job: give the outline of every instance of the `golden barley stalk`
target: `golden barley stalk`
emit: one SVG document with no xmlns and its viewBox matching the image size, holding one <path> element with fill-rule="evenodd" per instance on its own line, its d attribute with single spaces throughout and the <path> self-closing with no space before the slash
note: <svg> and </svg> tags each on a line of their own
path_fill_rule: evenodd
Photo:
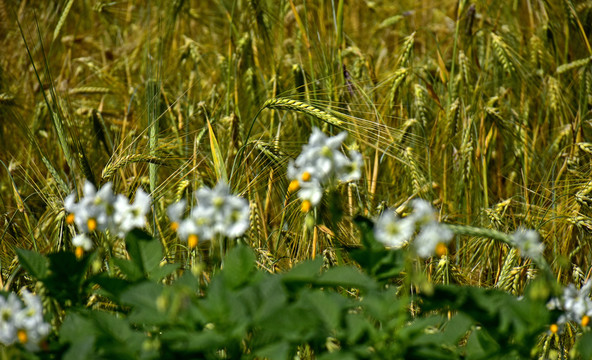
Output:
<svg viewBox="0 0 592 360">
<path fill-rule="evenodd" d="M 80 87 L 71 89 L 67 92 L 71 95 L 87 95 L 100 94 L 100 95 L 113 93 L 113 90 L 109 88 L 103 87 L 93 87 L 89 86 L 87 87 Z"/>
<path fill-rule="evenodd" d="M 292 110 L 304 113 L 317 118 L 328 123 L 339 127 L 343 127 L 343 122 L 338 119 L 334 116 L 325 111 L 313 106 L 300 101 L 284 98 L 273 98 L 268 100 L 264 103 L 263 108 L 268 108 L 285 109 Z"/>
<path fill-rule="evenodd" d="M 142 154 L 132 154 L 125 156 L 121 157 L 107 164 L 103 170 L 102 175 L 102 179 L 108 179 L 119 169 L 130 163 L 145 162 L 158 165 L 163 165 L 165 163 L 161 157 Z"/>
</svg>

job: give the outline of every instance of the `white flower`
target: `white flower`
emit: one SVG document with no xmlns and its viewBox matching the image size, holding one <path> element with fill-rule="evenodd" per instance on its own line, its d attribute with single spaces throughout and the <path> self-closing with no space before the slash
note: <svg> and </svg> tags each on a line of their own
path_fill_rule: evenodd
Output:
<svg viewBox="0 0 592 360">
<path fill-rule="evenodd" d="M 7 299 L 0 295 L 0 343 L 9 346 L 17 341 L 17 329 L 14 321 L 16 314 L 20 312 L 22 305 L 19 299 L 14 293 L 10 293 Z"/>
<path fill-rule="evenodd" d="M 39 344 L 42 339 L 45 338 L 50 331 L 50 325 L 44 321 L 42 310 L 42 304 L 39 297 L 29 292 L 25 289 L 22 294 L 25 305 L 15 316 L 15 326 L 17 329 L 17 337 L 27 350 L 31 351 L 35 351 L 39 350 Z"/>
<path fill-rule="evenodd" d="M 522 257 L 528 257 L 526 258 L 536 259 L 542 256 L 544 249 L 544 244 L 540 242 L 537 231 L 520 228 L 512 235 L 512 239 L 515 246 L 520 250 Z"/>
<path fill-rule="evenodd" d="M 182 200 L 170 205 L 167 209 L 167 214 L 171 223 L 171 227 L 173 230 L 177 230 L 182 220 L 186 207 L 186 200 Z"/>
<path fill-rule="evenodd" d="M 409 215 L 417 226 L 422 226 L 436 221 L 436 212 L 432 205 L 428 201 L 421 199 L 414 199 L 410 202 L 413 209 L 413 212 Z"/>
<path fill-rule="evenodd" d="M 185 211 L 187 204 L 185 200 L 181 200 L 171 205 L 167 208 L 167 214 L 170 220 L 173 221 L 180 221 Z"/>
<path fill-rule="evenodd" d="M 77 235 L 72 238 L 72 245 L 85 251 L 89 251 L 92 249 L 93 245 L 92 241 L 86 234 L 82 233 Z"/>
<path fill-rule="evenodd" d="M 218 210 L 222 209 L 225 205 L 226 199 L 230 194 L 230 190 L 229 186 L 225 182 L 221 181 L 214 188 L 204 187 L 200 188 L 196 193 L 196 197 L 200 206 L 207 207 L 212 207 Z"/>
<path fill-rule="evenodd" d="M 578 291 L 573 283 L 565 287 L 561 299 L 554 298 L 550 300 L 547 306 L 550 310 L 557 309 L 562 310 L 563 314 L 559 318 L 557 323 L 560 325 L 564 324 L 568 321 L 581 322 L 584 316 L 592 317 L 592 301 L 590 298 L 590 291 L 592 287 L 592 280 L 588 280 Z"/>
<path fill-rule="evenodd" d="M 449 243 L 453 236 L 453 233 L 447 228 L 441 224 L 435 221 L 433 221 L 421 227 L 420 231 L 414 241 L 415 249 L 418 256 L 425 259 L 430 257 L 436 254 L 440 256 L 445 253 L 445 244 Z"/>
<path fill-rule="evenodd" d="M 207 241 L 211 240 L 215 233 L 214 226 L 214 209 L 211 207 L 204 207 L 198 205 L 191 210 L 189 217 L 181 221 L 178 227 L 177 232 L 180 239 L 188 243 L 190 248 L 194 248 L 198 243 L 198 241 Z"/>
<path fill-rule="evenodd" d="M 18 341 L 29 351 L 35 351 L 39 350 L 39 344 L 49 333 L 51 329 L 50 325 L 44 321 L 41 300 L 37 296 L 32 294 L 25 289 L 22 293 L 25 307 L 14 293 L 10 293 L 7 299 L 0 295 L 0 342 L 6 346 L 12 345 Z"/>
<path fill-rule="evenodd" d="M 351 150 L 349 154 L 350 159 L 339 167 L 337 171 L 337 176 L 340 181 L 347 182 L 361 179 L 361 169 L 363 165 L 363 160 L 362 156 L 359 152 Z"/>
<path fill-rule="evenodd" d="M 290 180 L 289 192 L 299 191 L 299 198 L 303 200 L 302 209 L 305 213 L 320 203 L 325 186 L 334 184 L 336 180 L 347 181 L 357 180 L 361 177 L 362 155 L 356 151 L 349 152 L 351 159 L 344 155 L 340 149 L 347 135 L 346 131 L 330 138 L 317 128 L 314 127 L 308 143 L 304 145 L 300 154 L 295 160 L 288 163 L 287 176 Z"/>
<path fill-rule="evenodd" d="M 399 248 L 409 241 L 415 230 L 413 221 L 409 218 L 398 218 L 393 211 L 386 210 L 388 211 L 383 212 L 376 222 L 374 229 L 374 233 L 376 240 L 382 243 L 386 246 L 395 248 Z"/>
<path fill-rule="evenodd" d="M 309 171 L 319 182 L 323 184 L 329 181 L 334 174 L 336 169 L 343 166 L 349 161 L 340 151 L 342 143 L 348 135 L 345 131 L 335 136 L 331 137 L 326 136 L 322 131 L 317 128 L 313 128 L 313 131 L 309 139 L 309 143 L 303 146 L 302 152 L 295 161 L 295 167 L 302 169 L 313 169 L 313 171 Z"/>
<path fill-rule="evenodd" d="M 323 193 L 323 189 L 319 182 L 315 180 L 310 181 L 301 183 L 300 189 L 298 193 L 298 197 L 302 200 L 310 202 L 313 207 L 319 204 L 322 198 Z"/>
<path fill-rule="evenodd" d="M 105 230 L 108 226 L 115 196 L 112 192 L 112 183 L 107 183 L 97 192 L 93 184 L 87 180 L 84 185 L 83 190 L 83 196 L 78 203 L 75 203 L 75 194 L 68 195 L 64 202 L 64 209 L 74 215 L 74 222 L 80 231 L 87 233 L 97 230 L 101 231 Z"/>
<path fill-rule="evenodd" d="M 179 225 L 173 227 L 177 232 L 180 239 L 188 242 L 190 248 L 196 247 L 198 241 L 204 241 L 211 240 L 217 233 L 232 238 L 239 237 L 248 229 L 250 218 L 250 210 L 249 203 L 243 198 L 230 194 L 230 187 L 225 183 L 221 182 L 212 189 L 207 187 L 200 188 L 196 193 L 198 204 L 192 208 L 189 215 L 186 219 L 182 219 L 185 206 L 184 202 L 177 203 L 170 206 L 167 210 L 169 217 L 173 223 Z"/>
<path fill-rule="evenodd" d="M 223 225 L 219 224 L 221 216 L 217 213 L 222 209 L 217 209 L 212 206 L 206 206 L 198 205 L 191 210 L 188 220 L 192 222 L 197 226 L 197 230 L 194 234 L 199 236 L 200 240 L 211 240 L 217 232 L 218 229 L 223 228 Z"/>
<path fill-rule="evenodd" d="M 130 205 L 128 198 L 122 195 L 118 195 L 114 205 L 114 211 L 112 225 L 112 229 L 117 236 L 124 237 L 126 233 L 135 228 L 144 228 L 146 224 L 146 216 L 150 210 L 151 200 L 150 195 L 145 192 L 140 187 L 136 192 L 134 202 Z"/>
<path fill-rule="evenodd" d="M 226 206 L 224 209 L 224 222 L 225 226 L 223 234 L 230 238 L 235 238 L 243 235 L 249 227 L 250 221 L 250 209 L 248 201 L 242 198 L 234 196 L 227 197 Z"/>
</svg>

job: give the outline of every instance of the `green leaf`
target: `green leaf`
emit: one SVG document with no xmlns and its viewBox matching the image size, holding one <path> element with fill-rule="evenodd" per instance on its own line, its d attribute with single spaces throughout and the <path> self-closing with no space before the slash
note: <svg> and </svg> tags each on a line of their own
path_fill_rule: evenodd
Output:
<svg viewBox="0 0 592 360">
<path fill-rule="evenodd" d="M 96 339 L 94 336 L 89 336 L 87 337 L 83 337 L 78 339 L 74 342 L 71 345 L 68 349 L 64 354 L 62 358 L 64 360 L 94 359 L 95 349 L 94 350 Z"/>
<path fill-rule="evenodd" d="M 582 359 L 592 359 L 592 332 L 587 332 L 582 335 L 582 336 L 577 342 L 575 346 L 578 352 Z"/>
<path fill-rule="evenodd" d="M 320 256 L 318 259 L 305 261 L 297 265 L 288 272 L 282 275 L 282 281 L 287 284 L 293 283 L 300 284 L 308 284 L 315 281 L 319 277 L 321 272 L 321 268 L 323 264 L 323 260 Z"/>
<path fill-rule="evenodd" d="M 59 302 L 65 306 L 69 301 L 74 305 L 83 303 L 86 298 L 83 293 L 83 286 L 87 271 L 90 265 L 91 256 L 86 256 L 81 259 L 77 259 L 73 253 L 69 252 L 60 252 L 48 255 L 49 263 L 49 270 L 47 275 L 42 281 L 48 290 L 48 294 L 55 298 Z"/>
<path fill-rule="evenodd" d="M 112 258 L 113 263 L 117 266 L 129 281 L 134 282 L 138 281 L 144 278 L 143 273 L 136 263 L 130 260 L 118 258 Z"/>
<path fill-rule="evenodd" d="M 470 335 L 467 341 L 465 348 L 467 359 L 478 360 L 482 360 L 489 359 L 499 353 L 500 348 L 499 344 L 483 329 L 475 329 Z"/>
<path fill-rule="evenodd" d="M 153 281 L 159 282 L 160 281 L 167 276 L 171 274 L 175 271 L 180 267 L 180 264 L 172 264 L 168 263 L 170 264 L 164 264 L 163 266 L 159 266 L 153 269 L 149 274 L 149 279 Z"/>
<path fill-rule="evenodd" d="M 342 321 L 343 314 L 350 308 L 350 302 L 344 297 L 333 292 L 323 291 L 318 290 L 304 293 L 302 296 L 302 300 L 307 303 L 316 311 L 318 317 L 331 329 L 338 329 Z"/>
<path fill-rule="evenodd" d="M 167 322 L 167 317 L 164 311 L 166 309 L 158 307 L 158 301 L 167 301 L 163 295 L 164 285 L 146 281 L 130 287 L 126 291 L 121 294 L 121 302 L 132 307 L 132 311 L 129 317 L 130 321 L 137 324 L 147 325 L 154 324 L 163 324 Z"/>
<path fill-rule="evenodd" d="M 357 270 L 356 268 L 349 266 L 339 266 L 331 268 L 325 272 L 316 280 L 315 284 L 322 286 L 341 286 L 347 288 L 353 288 L 369 290 L 377 288 L 377 285 L 373 279 Z"/>
<path fill-rule="evenodd" d="M 255 256 L 252 250 L 245 246 L 237 246 L 227 253 L 224 262 L 223 274 L 224 280 L 227 286 L 232 289 L 237 288 L 249 282 L 253 276 L 253 273 L 255 269 Z"/>
<path fill-rule="evenodd" d="M 219 349 L 223 347 L 227 340 L 225 336 L 214 331 L 206 330 L 200 332 L 179 330 L 169 330 L 163 332 L 161 336 L 163 342 L 167 343 L 173 350 L 185 352 L 201 353 L 214 353 Z"/>
<path fill-rule="evenodd" d="M 473 325 L 474 321 L 469 317 L 463 313 L 459 313 L 454 316 L 448 323 L 446 323 L 445 327 L 441 334 L 442 343 L 453 345 L 457 344 L 460 339 L 466 335 Z"/>
<path fill-rule="evenodd" d="M 285 341 L 275 343 L 266 346 L 254 352 L 257 357 L 266 358 L 272 360 L 281 360 L 290 359 L 290 353 L 291 347 L 289 343 Z"/>
<path fill-rule="evenodd" d="M 48 259 L 42 255 L 37 252 L 18 248 L 16 248 L 16 252 L 19 260 L 20 265 L 32 276 L 38 280 L 42 280 L 47 275 L 48 265 Z"/>
<path fill-rule="evenodd" d="M 362 239 L 362 243 L 365 248 L 375 250 L 384 249 L 384 245 L 377 241 L 374 236 L 374 222 L 366 217 L 360 215 L 356 215 L 353 220 L 354 222 L 360 229 Z"/>
<path fill-rule="evenodd" d="M 330 353 L 325 353 L 318 357 L 318 360 L 357 360 L 358 358 L 356 355 L 350 352 L 346 351 L 338 351 Z"/>
<path fill-rule="evenodd" d="M 118 302 L 122 293 L 127 290 L 132 283 L 130 281 L 123 279 L 111 277 L 103 273 L 100 274 L 88 280 L 92 283 L 94 283 L 100 286 L 102 290 L 104 290 L 106 296 Z"/>
<path fill-rule="evenodd" d="M 374 329 L 367 318 L 363 315 L 359 313 L 350 313 L 345 317 L 346 329 L 347 329 L 346 334 L 347 343 L 350 345 L 354 345 L 360 343 L 360 340 L 371 336 L 368 335 L 372 333 Z"/>
<path fill-rule="evenodd" d="M 79 314 L 75 312 L 68 312 L 60 328 L 59 335 L 60 333 L 60 342 L 65 343 L 73 343 L 77 341 L 82 338 L 87 338 L 94 337 L 97 333 L 96 329 L 92 321 L 86 317 Z"/>
<path fill-rule="evenodd" d="M 131 260 L 135 263 L 138 269 L 143 273 L 145 277 L 148 277 L 149 273 L 156 269 L 159 265 L 163 257 L 161 245 L 159 241 L 148 234 L 144 231 L 139 229 L 134 229 L 126 235 L 125 242 L 126 240 L 126 247 Z"/>
</svg>

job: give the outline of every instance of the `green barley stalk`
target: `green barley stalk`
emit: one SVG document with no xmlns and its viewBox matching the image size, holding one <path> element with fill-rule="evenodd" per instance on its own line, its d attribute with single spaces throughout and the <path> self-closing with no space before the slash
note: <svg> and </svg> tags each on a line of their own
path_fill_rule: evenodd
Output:
<svg viewBox="0 0 592 360">
<path fill-rule="evenodd" d="M 511 248 L 508 253 L 501 268 L 499 277 L 495 285 L 495 287 L 499 288 L 505 291 L 510 291 L 512 287 L 513 281 L 513 274 L 512 270 L 517 263 L 519 259 L 519 251 L 515 248 Z"/>
<path fill-rule="evenodd" d="M 410 34 L 410 35 L 406 37 L 404 42 L 402 46 L 402 51 L 398 61 L 398 66 L 401 67 L 407 67 L 409 66 L 409 62 L 412 56 L 414 46 L 415 42 L 415 32 L 414 32 Z"/>
<path fill-rule="evenodd" d="M 61 30 L 69 13 L 74 2 L 74 0 L 69 0 L 66 4 L 64 8 L 57 24 L 54 30 L 53 36 L 53 40 L 51 41 L 55 42 L 58 37 Z"/>
<path fill-rule="evenodd" d="M 515 75 L 516 69 L 512 60 L 509 55 L 509 51 L 510 51 L 508 46 L 500 36 L 494 33 L 491 33 L 492 43 L 496 56 L 498 60 L 502 65 L 504 70 L 511 75 Z"/>
</svg>

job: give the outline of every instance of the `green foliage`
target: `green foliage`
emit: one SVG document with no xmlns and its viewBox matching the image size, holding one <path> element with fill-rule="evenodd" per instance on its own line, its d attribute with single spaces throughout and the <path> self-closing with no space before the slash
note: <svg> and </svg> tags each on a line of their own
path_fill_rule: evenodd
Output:
<svg viewBox="0 0 592 360">
<path fill-rule="evenodd" d="M 402 293 L 393 281 L 401 277 L 404 266 L 385 267 L 395 259 L 408 259 L 410 252 L 403 250 L 388 250 L 373 239 L 371 220 L 358 218 L 365 248 L 356 250 L 363 272 L 356 266 L 346 265 L 324 269 L 320 260 L 304 261 L 285 273 L 271 274 L 257 268 L 255 253 L 249 248 L 240 244 L 226 253 L 223 268 L 213 276 L 207 287 L 203 287 L 199 278 L 191 271 L 178 272 L 173 281 L 162 282 L 164 270 L 158 271 L 162 251 L 160 242 L 143 231 L 134 230 L 125 237 L 129 260 L 114 258 L 122 276 L 108 273 L 88 274 L 88 265 L 95 253 L 77 260 L 72 253 L 61 252 L 44 256 L 18 249 L 24 267 L 43 283 L 47 295 L 67 308 L 55 341 L 42 354 L 67 359 L 82 358 L 154 359 L 195 358 L 218 359 L 291 359 L 305 349 L 319 359 L 525 359 L 537 351 L 536 343 L 553 319 L 546 306 L 552 292 L 540 289 L 553 287 L 546 277 L 539 277 L 528 286 L 524 297 L 518 298 L 503 291 L 464 286 L 438 285 L 418 296 Z M 83 307 L 89 296 L 108 296 L 114 306 L 111 311 Z M 590 352 L 587 332 L 573 348 L 585 356 Z M 91 283 L 101 287 L 83 286 Z"/>
</svg>

